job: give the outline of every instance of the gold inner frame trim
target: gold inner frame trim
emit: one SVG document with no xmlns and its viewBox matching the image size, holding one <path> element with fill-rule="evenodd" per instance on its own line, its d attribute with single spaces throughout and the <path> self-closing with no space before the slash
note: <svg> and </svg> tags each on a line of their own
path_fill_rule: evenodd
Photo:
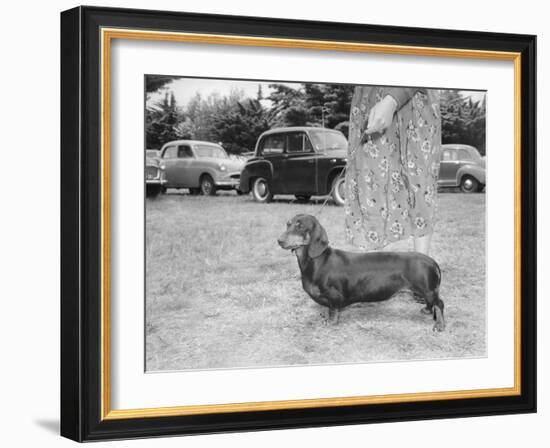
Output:
<svg viewBox="0 0 550 448">
<path fill-rule="evenodd" d="M 521 323 L 520 319 L 521 303 L 521 53 L 448 48 L 393 45 L 316 40 L 271 38 L 208 34 L 149 31 L 132 29 L 102 28 L 101 33 L 101 242 L 101 375 L 101 420 L 193 415 L 219 413 L 293 409 L 391 403 L 510 396 L 521 394 Z M 514 65 L 514 387 L 450 391 L 307 399 L 164 407 L 127 409 L 111 409 L 110 324 L 110 127 L 110 52 L 112 39 L 123 39 L 225 45 L 230 45 L 332 51 L 361 52 L 421 56 L 444 57 L 513 61 Z"/>
</svg>

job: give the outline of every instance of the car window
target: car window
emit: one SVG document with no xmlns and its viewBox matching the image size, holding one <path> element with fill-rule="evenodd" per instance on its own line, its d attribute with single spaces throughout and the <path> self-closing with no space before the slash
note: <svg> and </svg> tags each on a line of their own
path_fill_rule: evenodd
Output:
<svg viewBox="0 0 550 448">
<path fill-rule="evenodd" d="M 279 154 L 283 153 L 285 146 L 286 134 L 275 134 L 265 137 L 262 146 L 262 154 L 265 155 L 275 154 Z"/>
<path fill-rule="evenodd" d="M 446 149 L 442 151 L 442 155 L 441 160 L 444 161 L 452 161 L 457 160 L 457 154 L 455 150 L 447 149 Z"/>
<path fill-rule="evenodd" d="M 470 153 L 470 152 L 464 149 L 460 149 L 459 152 L 459 159 L 462 160 L 473 160 L 473 158 Z"/>
<path fill-rule="evenodd" d="M 179 146 L 178 147 L 178 158 L 191 158 L 194 156 L 190 147 L 186 145 L 181 145 Z"/>
<path fill-rule="evenodd" d="M 173 159 L 177 158 L 177 147 L 175 146 L 170 146 L 166 148 L 163 154 L 163 158 L 168 159 Z"/>
<path fill-rule="evenodd" d="M 345 150 L 348 148 L 348 143 L 344 135 L 338 131 L 324 130 L 322 128 L 319 130 L 313 130 L 309 131 L 314 147 L 318 151 Z"/>
<path fill-rule="evenodd" d="M 287 134 L 287 152 L 291 153 L 302 152 L 311 152 L 312 148 L 308 138 L 305 133 L 301 132 L 291 133 Z"/>
<path fill-rule="evenodd" d="M 228 158 L 227 154 L 223 148 L 218 146 L 202 144 L 198 144 L 193 146 L 196 154 L 198 158 L 211 158 L 226 159 Z"/>
</svg>

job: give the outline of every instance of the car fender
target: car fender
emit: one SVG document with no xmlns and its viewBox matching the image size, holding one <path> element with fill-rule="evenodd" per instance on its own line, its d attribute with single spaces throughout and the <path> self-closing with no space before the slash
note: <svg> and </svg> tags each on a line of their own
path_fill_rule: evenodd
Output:
<svg viewBox="0 0 550 448">
<path fill-rule="evenodd" d="M 461 167 L 457 172 L 457 185 L 460 185 L 462 178 L 467 175 L 472 176 L 482 184 L 486 184 L 486 172 L 485 168 L 479 166 L 474 164 L 468 164 Z"/>
<path fill-rule="evenodd" d="M 241 173 L 240 181 L 239 190 L 245 193 L 249 192 L 251 188 L 250 181 L 255 178 L 259 177 L 263 177 L 269 181 L 273 180 L 272 179 L 273 173 L 273 167 L 271 163 L 267 160 L 249 160 L 243 169 Z"/>
<path fill-rule="evenodd" d="M 338 163 L 329 170 L 325 179 L 324 185 L 326 189 L 323 191 L 321 191 L 318 193 L 322 195 L 330 193 L 332 186 L 332 184 L 333 176 L 340 172 L 343 172 L 346 166 L 346 163 Z"/>
<path fill-rule="evenodd" d="M 211 166 L 205 165 L 200 170 L 198 178 L 198 185 L 200 185 L 200 180 L 203 176 L 207 174 L 212 178 L 214 182 L 216 182 L 220 176 L 220 172 Z"/>
</svg>

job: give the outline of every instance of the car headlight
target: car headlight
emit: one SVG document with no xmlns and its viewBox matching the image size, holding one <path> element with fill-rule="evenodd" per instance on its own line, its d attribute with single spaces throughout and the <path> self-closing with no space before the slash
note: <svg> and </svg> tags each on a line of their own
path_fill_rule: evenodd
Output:
<svg viewBox="0 0 550 448">
<path fill-rule="evenodd" d="M 224 163 L 220 163 L 219 166 L 219 170 L 222 171 L 226 171 L 227 168 L 226 167 Z"/>
<path fill-rule="evenodd" d="M 162 164 L 159 164 L 159 169 L 161 170 L 165 170 L 166 167 L 164 163 L 160 163 Z"/>
</svg>

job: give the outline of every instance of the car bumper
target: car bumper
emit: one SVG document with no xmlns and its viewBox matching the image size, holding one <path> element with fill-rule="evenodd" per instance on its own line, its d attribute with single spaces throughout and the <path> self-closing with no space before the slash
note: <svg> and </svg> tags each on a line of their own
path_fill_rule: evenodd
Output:
<svg viewBox="0 0 550 448">
<path fill-rule="evenodd" d="M 239 185 L 239 180 L 219 180 L 215 181 L 215 183 L 216 186 L 222 188 L 237 188 Z"/>
<path fill-rule="evenodd" d="M 226 189 L 238 188 L 240 184 L 240 173 L 230 173 L 225 176 L 221 178 L 214 179 L 214 182 L 217 188 Z"/>
<path fill-rule="evenodd" d="M 164 179 L 146 179 L 146 185 L 162 185 L 166 184 L 167 181 Z"/>
</svg>

